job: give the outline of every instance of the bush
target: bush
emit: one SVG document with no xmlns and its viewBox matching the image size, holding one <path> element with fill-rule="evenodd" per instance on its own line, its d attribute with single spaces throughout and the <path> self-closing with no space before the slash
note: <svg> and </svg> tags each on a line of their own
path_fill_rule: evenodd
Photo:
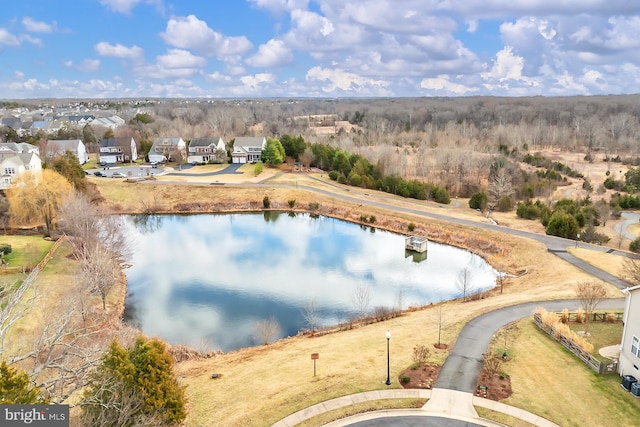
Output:
<svg viewBox="0 0 640 427">
<path fill-rule="evenodd" d="M 411 222 L 411 223 L 408 224 L 408 227 L 407 227 L 410 232 L 413 232 L 414 231 L 416 226 L 415 225 L 415 224 Z"/>
<path fill-rule="evenodd" d="M 372 214 L 369 218 L 369 223 L 375 223 L 376 221 L 376 217 L 373 215 Z"/>
<path fill-rule="evenodd" d="M 636 253 L 640 253 L 640 238 L 635 238 L 629 245 L 629 250 L 632 252 Z"/>
<path fill-rule="evenodd" d="M 486 193 L 482 191 L 472 195 L 469 201 L 469 207 L 473 209 L 478 209 L 482 211 L 486 209 L 488 201 L 488 197 Z"/>
<path fill-rule="evenodd" d="M 423 365 L 427 363 L 430 356 L 430 351 L 428 347 L 423 345 L 416 345 L 413 349 L 413 353 L 412 358 L 414 363 L 419 366 Z"/>
<path fill-rule="evenodd" d="M 290 199 L 292 200 L 288 200 L 288 204 L 289 208 L 293 209 L 295 205 L 296 201 L 295 199 Z"/>
<path fill-rule="evenodd" d="M 266 209 L 270 208 L 270 200 L 268 196 L 264 196 L 263 201 L 263 207 Z"/>
<path fill-rule="evenodd" d="M 339 175 L 338 171 L 334 170 L 333 170 L 329 172 L 329 178 L 334 181 L 338 181 L 337 180 L 339 176 Z"/>
<path fill-rule="evenodd" d="M 10 254 L 12 252 L 12 248 L 10 244 L 9 244 L 4 243 L 0 244 L 0 256 L 2 256 Z"/>
<path fill-rule="evenodd" d="M 317 211 L 319 209 L 320 205 L 318 202 L 310 202 L 308 206 L 311 211 Z"/>
<path fill-rule="evenodd" d="M 408 384 L 410 381 L 410 377 L 405 375 L 406 376 L 402 376 L 401 381 L 402 384 Z"/>
<path fill-rule="evenodd" d="M 497 210 L 501 212 L 507 212 L 512 210 L 513 206 L 511 198 L 509 196 L 503 195 L 499 200 L 497 206 Z"/>
<path fill-rule="evenodd" d="M 433 200 L 437 202 L 437 203 L 448 204 L 450 203 L 450 197 L 446 189 L 438 186 L 433 188 L 432 193 Z"/>
</svg>

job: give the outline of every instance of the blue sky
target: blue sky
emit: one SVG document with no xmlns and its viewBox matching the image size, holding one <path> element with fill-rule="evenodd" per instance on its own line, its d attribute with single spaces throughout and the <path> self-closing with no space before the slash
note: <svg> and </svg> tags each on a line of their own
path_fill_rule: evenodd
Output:
<svg viewBox="0 0 640 427">
<path fill-rule="evenodd" d="M 640 1 L 630 0 L 169 0 L 5 0 L 0 19 L 0 99 L 44 98 L 179 97 L 337 97 L 494 95 L 498 96 L 627 94 L 640 92 Z"/>
</svg>

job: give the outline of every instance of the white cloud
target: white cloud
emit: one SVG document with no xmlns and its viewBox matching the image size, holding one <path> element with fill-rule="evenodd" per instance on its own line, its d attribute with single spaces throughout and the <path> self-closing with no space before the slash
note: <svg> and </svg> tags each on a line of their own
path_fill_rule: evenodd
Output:
<svg viewBox="0 0 640 427">
<path fill-rule="evenodd" d="M 45 22 L 35 20 L 30 17 L 24 17 L 22 22 L 25 27 L 27 31 L 31 32 L 40 33 L 50 33 L 54 31 L 56 27 L 56 24 L 49 24 Z"/>
<path fill-rule="evenodd" d="M 288 11 L 297 10 L 304 10 L 308 8 L 309 0 L 248 0 L 248 2 L 253 4 L 257 7 L 261 8 L 266 9 L 274 13 L 280 13 Z"/>
<path fill-rule="evenodd" d="M 71 60 L 63 62 L 65 66 L 72 69 L 83 72 L 94 72 L 100 69 L 100 61 L 93 59 L 86 59 L 78 64 L 76 64 Z"/>
<path fill-rule="evenodd" d="M 390 83 L 386 81 L 368 78 L 360 76 L 354 73 L 339 69 L 330 69 L 319 67 L 313 67 L 307 73 L 305 78 L 309 81 L 317 81 L 323 83 L 322 91 L 329 93 L 334 92 L 338 90 L 354 94 L 370 92 L 373 89 L 379 90 L 386 88 Z"/>
<path fill-rule="evenodd" d="M 97 53 L 102 56 L 119 58 L 124 59 L 141 60 L 144 54 L 144 50 L 136 45 L 129 47 L 119 44 L 111 44 L 107 42 L 98 42 L 94 47 Z"/>
<path fill-rule="evenodd" d="M 14 35 L 10 33 L 5 29 L 4 28 L 0 28 L 0 45 L 15 46 L 19 46 L 20 44 L 20 39 Z"/>
<path fill-rule="evenodd" d="M 117 13 L 127 14 L 131 14 L 132 10 L 136 6 L 141 3 L 155 5 L 158 10 L 164 10 L 163 0 L 99 0 L 100 4 Z"/>
<path fill-rule="evenodd" d="M 260 46 L 258 52 L 245 60 L 247 64 L 254 67 L 277 67 L 287 65 L 291 63 L 293 59 L 293 54 L 290 48 L 288 48 L 282 40 L 271 39 L 267 43 Z"/>
<path fill-rule="evenodd" d="M 255 88 L 261 85 L 266 84 L 270 84 L 276 82 L 276 75 L 269 73 L 259 73 L 254 75 L 247 75 L 240 78 L 240 81 L 247 87 L 251 88 Z"/>
<path fill-rule="evenodd" d="M 205 21 L 199 19 L 194 15 L 190 15 L 186 17 L 173 17 L 167 23 L 165 32 L 161 33 L 161 36 L 166 43 L 175 47 L 192 50 L 204 55 L 210 56 L 214 55 L 221 59 L 228 56 L 232 56 L 243 55 L 250 51 L 253 47 L 252 43 L 244 36 L 234 37 L 228 37 L 211 29 Z"/>
<path fill-rule="evenodd" d="M 164 68 L 201 68 L 206 66 L 206 60 L 202 57 L 196 56 L 185 50 L 179 49 L 169 49 L 167 54 L 158 56 L 157 61 L 158 65 Z"/>
<path fill-rule="evenodd" d="M 448 76 L 442 75 L 435 78 L 426 78 L 421 81 L 420 86 L 423 89 L 439 92 L 441 91 L 453 95 L 464 95 L 475 92 L 478 90 L 477 88 L 469 87 L 459 83 L 451 82 Z"/>
<path fill-rule="evenodd" d="M 520 56 L 514 55 L 512 47 L 507 46 L 496 54 L 496 58 L 491 69 L 482 76 L 486 79 L 494 79 L 499 81 L 512 80 L 517 80 L 522 78 L 522 73 L 524 62 L 524 58 Z"/>
</svg>

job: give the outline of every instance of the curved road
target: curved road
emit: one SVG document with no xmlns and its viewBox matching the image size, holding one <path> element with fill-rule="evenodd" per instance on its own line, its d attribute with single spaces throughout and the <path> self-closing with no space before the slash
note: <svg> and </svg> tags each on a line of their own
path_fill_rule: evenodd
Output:
<svg viewBox="0 0 640 427">
<path fill-rule="evenodd" d="M 531 316 L 537 307 L 543 307 L 548 311 L 560 311 L 565 308 L 570 309 L 578 309 L 581 305 L 579 300 L 554 300 L 556 301 L 534 302 L 524 303 L 495 310 L 475 318 L 468 322 L 460 333 L 451 352 L 442 367 L 435 384 L 433 388 L 441 388 L 472 393 L 476 390 L 477 379 L 483 365 L 483 354 L 487 349 L 495 332 L 510 323 L 525 317 Z M 600 302 L 598 309 L 622 309 L 624 305 L 624 299 L 611 299 Z"/>
</svg>

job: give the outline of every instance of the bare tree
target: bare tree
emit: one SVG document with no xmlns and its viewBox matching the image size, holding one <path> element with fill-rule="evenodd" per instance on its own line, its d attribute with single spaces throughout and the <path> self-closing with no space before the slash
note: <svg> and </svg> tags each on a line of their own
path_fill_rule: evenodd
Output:
<svg viewBox="0 0 640 427">
<path fill-rule="evenodd" d="M 29 314 L 33 310 L 37 296 L 35 289 L 33 288 L 33 284 L 39 272 L 37 268 L 32 270 L 29 274 L 13 292 L 9 292 L 3 299 L 0 309 L 0 359 L 6 359 L 5 352 L 5 341 L 9 332 L 14 325 Z"/>
<path fill-rule="evenodd" d="M 442 303 L 439 304 L 438 319 L 437 321 L 438 325 L 438 339 L 437 348 L 441 348 L 442 347 L 441 340 L 441 335 L 443 327 L 443 326 L 442 304 Z"/>
<path fill-rule="evenodd" d="M 640 284 L 640 258 L 635 256 L 633 257 L 628 257 L 624 259 L 622 269 L 622 276 L 629 286 L 635 286 Z"/>
<path fill-rule="evenodd" d="M 472 275 L 470 270 L 465 267 L 459 273 L 456 281 L 456 285 L 458 289 L 462 294 L 464 301 L 467 301 L 468 296 L 472 291 Z"/>
<path fill-rule="evenodd" d="M 268 319 L 264 319 L 257 322 L 256 327 L 259 340 L 265 345 L 269 344 L 274 336 L 280 333 L 280 326 L 276 319 L 272 317 L 273 318 Z"/>
<path fill-rule="evenodd" d="M 506 284 L 507 278 L 507 274 L 503 272 L 499 272 L 497 276 L 496 277 L 496 282 L 500 288 L 500 292 L 502 295 L 504 286 Z"/>
<path fill-rule="evenodd" d="M 303 308 L 303 312 L 302 312 L 305 323 L 313 335 L 317 327 L 318 321 L 318 317 L 319 317 L 316 304 L 315 299 L 312 298 L 308 300 Z"/>
<path fill-rule="evenodd" d="M 586 317 L 585 326 L 585 334 L 589 335 L 589 326 L 591 315 L 602 300 L 606 298 L 606 290 L 602 284 L 597 282 L 581 282 L 576 287 L 576 296 L 580 301 L 583 309 L 584 309 Z"/>
<path fill-rule="evenodd" d="M 362 283 L 357 285 L 353 292 L 352 299 L 360 320 L 364 319 L 368 312 L 371 299 L 370 288 L 367 284 Z"/>
</svg>

